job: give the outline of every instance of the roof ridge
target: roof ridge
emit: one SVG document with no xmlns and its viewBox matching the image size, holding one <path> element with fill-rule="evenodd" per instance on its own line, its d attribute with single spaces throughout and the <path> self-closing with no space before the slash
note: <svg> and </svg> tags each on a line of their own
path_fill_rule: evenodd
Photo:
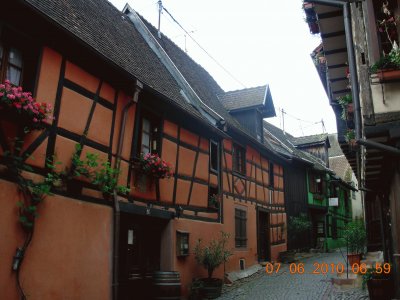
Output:
<svg viewBox="0 0 400 300">
<path fill-rule="evenodd" d="M 157 35 L 152 34 L 156 40 L 160 43 L 164 44 L 164 43 L 163 39 L 165 39 L 175 46 L 181 53 L 191 60 L 191 62 L 195 64 L 208 74 L 211 79 L 212 77 L 212 79 L 223 92 L 225 92 L 223 88 L 220 85 L 208 71 L 207 69 L 200 64 L 195 60 L 177 44 L 174 41 L 161 31 L 160 32 L 161 36 L 162 38 L 161 38 Z M 136 12 L 140 17 L 147 27 L 151 27 L 152 30 L 158 31 L 156 27 L 141 15 L 140 14 Z M 161 46 L 164 48 L 165 44 Z"/>
<path fill-rule="evenodd" d="M 228 91 L 224 92 L 224 95 L 229 93 L 233 93 L 238 92 L 249 90 L 262 88 L 263 87 L 267 88 L 270 85 L 266 84 L 265 85 L 261 85 L 253 87 L 251 87 L 240 89 Z M 218 94 L 218 96 L 221 95 L 223 94 Z"/>
</svg>

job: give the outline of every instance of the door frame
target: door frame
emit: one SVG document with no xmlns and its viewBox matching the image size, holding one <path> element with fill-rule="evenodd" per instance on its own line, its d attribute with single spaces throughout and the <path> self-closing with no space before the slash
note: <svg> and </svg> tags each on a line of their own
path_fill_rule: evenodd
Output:
<svg viewBox="0 0 400 300">
<path fill-rule="evenodd" d="M 261 252 L 261 245 L 260 218 L 261 220 L 260 214 L 264 214 L 265 216 L 268 230 L 268 234 L 266 238 L 267 244 L 266 251 L 267 251 L 265 260 L 263 261 L 270 261 L 271 259 L 271 250 L 270 231 L 271 227 L 270 226 L 270 211 L 264 208 L 260 207 L 256 207 L 256 223 L 257 243 L 257 250 L 258 260 L 259 262 L 263 260 L 261 257 L 262 253 Z"/>
</svg>

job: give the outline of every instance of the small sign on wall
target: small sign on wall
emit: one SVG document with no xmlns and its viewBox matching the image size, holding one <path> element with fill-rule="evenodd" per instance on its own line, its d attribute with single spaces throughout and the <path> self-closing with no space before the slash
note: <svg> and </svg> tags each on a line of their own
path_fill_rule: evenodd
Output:
<svg viewBox="0 0 400 300">
<path fill-rule="evenodd" d="M 340 206 L 338 205 L 339 203 L 338 198 L 336 197 L 334 198 L 329 198 L 329 206 Z"/>
</svg>

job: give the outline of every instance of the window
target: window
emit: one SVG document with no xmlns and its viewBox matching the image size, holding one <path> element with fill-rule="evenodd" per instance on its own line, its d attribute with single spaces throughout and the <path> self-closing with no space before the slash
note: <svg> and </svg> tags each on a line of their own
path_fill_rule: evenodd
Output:
<svg viewBox="0 0 400 300">
<path fill-rule="evenodd" d="M 220 204 L 219 194 L 219 190 L 218 187 L 209 186 L 208 201 L 208 208 L 214 209 L 218 209 Z"/>
<path fill-rule="evenodd" d="M 245 210 L 236 208 L 235 211 L 235 246 L 238 248 L 243 248 L 247 246 L 247 238 L 246 225 L 247 219 Z"/>
<path fill-rule="evenodd" d="M 330 197 L 335 198 L 339 197 L 338 196 L 339 188 L 337 185 L 333 184 L 331 184 L 330 187 Z"/>
<path fill-rule="evenodd" d="M 399 45 L 399 40 L 398 36 L 396 15 L 398 15 L 397 4 L 397 0 L 374 0 L 373 3 L 375 14 L 376 22 L 378 29 L 378 38 L 380 42 L 381 52 L 388 54 L 392 49 L 392 45 L 395 41 Z"/>
<path fill-rule="evenodd" d="M 234 144 L 233 147 L 233 171 L 237 172 L 241 174 L 245 175 L 246 171 L 245 166 L 245 149 L 242 147 L 236 144 Z"/>
<path fill-rule="evenodd" d="M 6 27 L 4 27 L 0 34 L 0 82 L 4 82 L 7 78 L 12 84 L 23 86 L 26 91 L 34 92 L 37 67 L 39 52 L 39 48 L 34 40 Z"/>
<path fill-rule="evenodd" d="M 273 188 L 274 186 L 274 165 L 271 161 L 269 164 L 269 184 L 270 188 Z"/>
<path fill-rule="evenodd" d="M 314 194 L 323 194 L 324 186 L 324 181 L 321 175 L 315 174 L 311 174 L 309 180 L 309 184 L 310 192 Z"/>
<path fill-rule="evenodd" d="M 219 157 L 218 144 L 216 141 L 210 140 L 210 169 L 213 171 L 218 172 L 219 170 Z"/>
<path fill-rule="evenodd" d="M 23 64 L 22 55 L 21 51 L 13 47 L 8 47 L 0 43 L 0 60 L 1 82 L 7 79 L 14 85 L 22 85 L 22 68 Z"/>
<path fill-rule="evenodd" d="M 189 234 L 188 232 L 180 231 L 176 231 L 176 252 L 177 256 L 185 256 L 189 255 Z"/>
<path fill-rule="evenodd" d="M 159 128 L 159 122 L 156 117 L 147 113 L 144 113 L 141 122 L 140 144 L 139 153 L 147 154 L 148 153 L 158 153 Z"/>
</svg>

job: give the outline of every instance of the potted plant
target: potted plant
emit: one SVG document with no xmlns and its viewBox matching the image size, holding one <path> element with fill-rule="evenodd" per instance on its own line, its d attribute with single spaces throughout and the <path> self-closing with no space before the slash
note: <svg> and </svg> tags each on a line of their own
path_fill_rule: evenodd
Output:
<svg viewBox="0 0 400 300">
<path fill-rule="evenodd" d="M 348 251 L 347 257 L 348 261 L 350 267 L 356 263 L 360 266 L 361 255 L 364 251 L 366 243 L 366 233 L 363 220 L 361 219 L 357 219 L 352 221 L 347 224 L 343 234 L 344 239 L 345 239 Z"/>
<path fill-rule="evenodd" d="M 102 193 L 104 199 L 110 199 L 115 190 L 120 194 L 126 195 L 129 193 L 130 189 L 125 186 L 117 185 L 117 176 L 120 172 L 120 170 L 116 168 L 112 168 L 110 162 L 108 161 L 103 162 L 99 160 L 98 154 L 87 152 L 84 160 L 80 159 L 82 148 L 80 144 L 75 144 L 75 152 L 72 158 L 72 167 L 67 176 L 67 191 L 76 196 L 80 194 L 82 189 L 82 182 L 76 179 L 80 177 L 89 179 L 90 183 L 99 188 Z"/>
<path fill-rule="evenodd" d="M 210 196 L 208 200 L 208 207 L 214 210 L 218 210 L 219 206 L 219 196 L 218 194 L 214 194 Z"/>
<path fill-rule="evenodd" d="M 347 120 L 350 119 L 351 115 L 349 114 L 352 114 L 354 110 L 353 108 L 353 104 L 352 95 L 350 94 L 346 94 L 346 95 L 338 97 L 337 100 L 340 105 L 341 105 L 342 109 L 342 113 L 341 117 L 343 120 Z"/>
<path fill-rule="evenodd" d="M 196 261 L 206 269 L 208 274 L 207 278 L 201 278 L 202 284 L 202 294 L 205 298 L 210 299 L 214 299 L 220 296 L 222 290 L 223 280 L 218 278 L 213 278 L 213 273 L 215 269 L 228 260 L 228 258 L 232 255 L 231 251 L 227 250 L 226 247 L 229 238 L 229 234 L 221 231 L 221 235 L 219 239 L 213 239 L 208 246 L 203 246 L 201 238 L 198 240 L 196 246 L 194 250 L 195 256 Z"/>
<path fill-rule="evenodd" d="M 138 161 L 134 165 L 136 171 L 135 178 L 135 184 L 139 189 L 140 191 L 145 192 L 149 188 L 151 188 L 154 179 L 158 179 L 169 178 L 173 175 L 172 168 L 171 164 L 167 162 L 160 158 L 157 154 L 148 153 L 144 155 L 141 154 Z"/>
<path fill-rule="evenodd" d="M 353 146 L 356 144 L 355 137 L 355 133 L 354 129 L 348 129 L 345 134 L 344 136 L 347 143 L 348 143 Z"/>
<path fill-rule="evenodd" d="M 381 20 L 378 20 L 377 25 L 378 30 L 381 34 L 381 38 L 386 41 L 390 42 L 391 47 L 390 52 L 387 48 L 383 50 L 383 54 L 379 60 L 374 64 L 370 66 L 370 73 L 376 73 L 381 81 L 384 80 L 388 80 L 400 78 L 400 51 L 398 47 L 398 38 L 397 25 L 398 17 L 393 14 L 389 9 L 387 1 L 383 1 L 382 6 L 382 11 Z"/>
<path fill-rule="evenodd" d="M 2 119 L 7 119 L 13 121 L 18 120 L 18 123 L 23 126 L 24 131 L 44 129 L 49 122 L 53 119 L 51 115 L 52 111 L 52 105 L 48 103 L 40 103 L 35 100 L 30 92 L 24 92 L 22 87 L 11 84 L 9 80 L 5 80 L 4 83 L 0 84 L 0 115 Z"/>
<path fill-rule="evenodd" d="M 371 300 L 390 300 L 394 296 L 393 281 L 390 275 L 390 270 L 389 268 L 389 272 L 388 272 L 382 268 L 382 266 L 377 263 L 375 266 L 368 268 L 366 272 L 362 277 L 362 287 L 364 290 L 367 285 L 368 289 L 368 293 Z M 386 266 L 387 264 L 390 268 L 390 264 L 385 263 Z"/>
<path fill-rule="evenodd" d="M 290 236 L 292 240 L 296 240 L 300 241 L 303 237 L 304 239 L 304 234 L 309 233 L 312 225 L 312 224 L 308 217 L 306 213 L 301 213 L 297 216 L 291 216 L 289 217 L 288 226 L 288 233 Z M 293 251 L 286 251 L 284 252 L 280 252 L 279 254 L 280 260 L 281 262 L 290 263 L 295 261 L 295 252 Z"/>
</svg>

